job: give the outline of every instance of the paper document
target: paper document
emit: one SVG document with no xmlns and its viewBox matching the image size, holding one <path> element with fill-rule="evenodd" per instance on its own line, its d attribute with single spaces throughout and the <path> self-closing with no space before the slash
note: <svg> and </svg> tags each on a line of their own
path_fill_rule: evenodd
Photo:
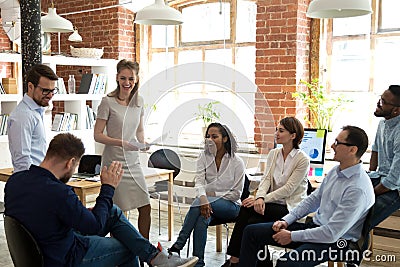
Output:
<svg viewBox="0 0 400 267">
<path fill-rule="evenodd" d="M 135 141 L 131 141 L 130 144 L 137 147 L 139 149 L 143 149 L 148 148 L 152 145 L 155 145 L 163 142 L 167 137 L 169 133 L 167 133 L 169 132 L 165 133 L 161 136 L 153 140 L 152 142 L 148 143 L 142 143 Z"/>
<path fill-rule="evenodd" d="M 97 182 L 101 180 L 100 177 L 100 175 L 97 175 L 89 178 L 85 178 L 86 181 L 90 181 Z"/>
</svg>

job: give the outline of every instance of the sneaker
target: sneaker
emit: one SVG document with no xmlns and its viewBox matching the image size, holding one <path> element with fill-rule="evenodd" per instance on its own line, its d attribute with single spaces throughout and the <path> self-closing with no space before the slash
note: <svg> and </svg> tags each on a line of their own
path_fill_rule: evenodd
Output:
<svg viewBox="0 0 400 267">
<path fill-rule="evenodd" d="M 171 256 L 173 252 L 174 253 L 175 253 L 179 255 L 180 257 L 180 250 L 173 245 L 173 246 L 170 247 L 172 248 L 168 248 L 168 252 Z"/>
<path fill-rule="evenodd" d="M 159 242 L 157 247 L 160 252 L 151 262 L 152 266 L 157 267 L 192 267 L 197 263 L 198 259 L 197 257 L 184 258 L 180 258 L 174 251 L 170 256 L 168 253 L 165 249 L 164 250 Z"/>
</svg>

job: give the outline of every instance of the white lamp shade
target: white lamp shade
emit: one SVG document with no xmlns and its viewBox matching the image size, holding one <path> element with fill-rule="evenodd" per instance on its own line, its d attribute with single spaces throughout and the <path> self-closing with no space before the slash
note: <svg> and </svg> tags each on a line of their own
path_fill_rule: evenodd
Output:
<svg viewBox="0 0 400 267">
<path fill-rule="evenodd" d="M 48 14 L 42 17 L 41 19 L 41 23 L 42 31 L 45 32 L 72 32 L 74 31 L 72 23 L 68 20 L 64 18 L 63 18 L 56 13 L 56 8 L 49 8 L 48 10 Z"/>
<path fill-rule="evenodd" d="M 314 18 L 340 18 L 360 16 L 370 14 L 373 12 L 371 7 L 370 0 L 313 0 L 310 4 L 307 13 L 307 17 Z"/>
<path fill-rule="evenodd" d="M 166 5 L 163 0 L 155 0 L 155 3 L 140 10 L 136 14 L 135 23 L 139 24 L 152 25 L 177 25 L 183 23 L 183 17 L 181 13 L 177 10 Z"/>
<path fill-rule="evenodd" d="M 75 29 L 73 33 L 69 36 L 68 40 L 74 42 L 82 42 L 82 36 L 80 35 L 79 34 L 77 29 Z"/>
</svg>

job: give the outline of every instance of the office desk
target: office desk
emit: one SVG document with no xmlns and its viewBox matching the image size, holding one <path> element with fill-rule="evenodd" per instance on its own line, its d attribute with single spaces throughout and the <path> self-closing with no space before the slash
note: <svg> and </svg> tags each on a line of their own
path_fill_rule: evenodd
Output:
<svg viewBox="0 0 400 267">
<path fill-rule="evenodd" d="M 8 178 L 12 175 L 13 169 L 14 168 L 3 168 L 5 169 L 0 169 L 0 181 L 3 182 L 7 182 Z"/>
<path fill-rule="evenodd" d="M 146 179 L 161 180 L 169 180 L 168 187 L 168 241 L 172 240 L 173 225 L 174 221 L 173 190 L 173 175 L 174 171 L 172 170 L 154 168 L 142 167 Z M 100 182 L 96 182 L 83 180 L 72 180 L 66 184 L 72 187 L 79 198 L 81 200 L 82 204 L 86 206 L 86 195 L 99 194 L 100 190 L 101 184 Z M 13 168 L 6 168 L 4 169 L 0 169 L 0 181 L 7 182 L 8 178 L 12 175 Z"/>
</svg>

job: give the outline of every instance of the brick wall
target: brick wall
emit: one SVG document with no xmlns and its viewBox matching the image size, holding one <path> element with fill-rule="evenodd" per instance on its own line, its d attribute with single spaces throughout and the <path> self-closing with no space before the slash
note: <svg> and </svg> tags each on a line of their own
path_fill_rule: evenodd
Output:
<svg viewBox="0 0 400 267">
<path fill-rule="evenodd" d="M 70 33 L 61 33 L 61 53 L 65 53 L 70 54 L 70 46 L 92 48 L 104 48 L 104 53 L 102 58 L 119 59 L 125 58 L 131 60 L 135 60 L 135 54 L 134 23 L 133 25 L 134 13 L 122 7 L 114 7 L 87 12 L 82 12 L 87 10 L 96 9 L 113 6 L 118 4 L 118 0 L 101 1 L 87 0 L 61 0 L 54 4 L 58 14 L 71 21 L 74 26 L 82 37 L 83 41 L 79 43 L 67 41 Z M 70 74 L 74 74 L 75 76 L 77 91 L 79 87 L 81 78 L 83 73 L 91 73 L 90 67 L 78 66 L 57 66 L 57 75 L 64 78 L 65 84 L 67 89 L 67 81 Z M 58 46 L 57 33 L 52 33 L 52 51 L 58 52 Z M 63 102 L 54 102 L 53 114 L 59 112 L 63 112 Z M 43 0 L 41 3 L 41 9 L 46 12 L 51 5 L 51 1 Z M 77 14 L 67 14 L 73 12 L 81 12 Z"/>
<path fill-rule="evenodd" d="M 256 96 L 256 103 L 255 118 L 256 122 L 255 131 L 255 139 L 259 152 L 263 154 L 268 152 L 274 146 L 274 129 L 281 118 L 288 116 L 295 116 L 297 108 L 295 100 L 291 98 L 291 93 L 295 91 L 299 79 L 304 78 L 308 76 L 309 33 L 310 29 L 310 20 L 306 18 L 306 12 L 309 0 L 257 0 L 256 45 L 256 81 L 259 91 Z"/>
</svg>

